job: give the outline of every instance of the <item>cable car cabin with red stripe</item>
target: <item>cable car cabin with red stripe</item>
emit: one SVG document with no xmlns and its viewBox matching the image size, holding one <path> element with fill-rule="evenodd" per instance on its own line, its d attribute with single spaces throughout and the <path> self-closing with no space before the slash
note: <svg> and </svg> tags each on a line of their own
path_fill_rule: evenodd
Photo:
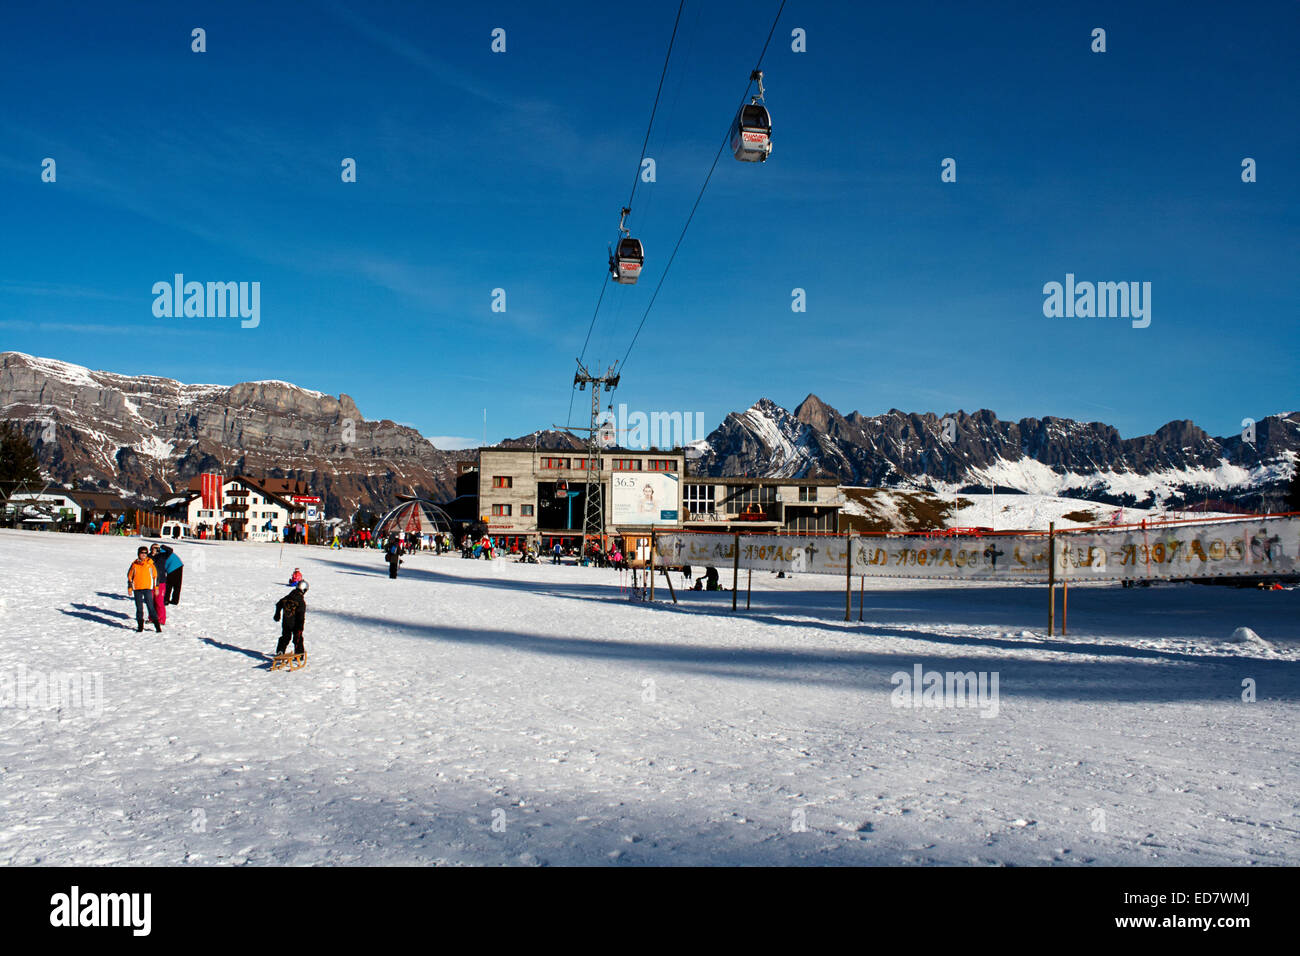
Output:
<svg viewBox="0 0 1300 956">
<path fill-rule="evenodd" d="M 758 92 L 749 103 L 742 106 L 733 122 L 730 141 L 733 154 L 737 160 L 745 162 L 765 162 L 772 151 L 772 126 L 770 114 L 763 102 L 764 96 L 763 75 L 761 71 L 754 71 L 750 80 L 758 83 Z"/>
<path fill-rule="evenodd" d="M 610 265 L 611 278 L 616 282 L 622 284 L 635 284 L 640 275 L 644 262 L 644 251 L 640 240 L 628 237 L 619 240 L 616 252 L 611 256 Z"/>
</svg>

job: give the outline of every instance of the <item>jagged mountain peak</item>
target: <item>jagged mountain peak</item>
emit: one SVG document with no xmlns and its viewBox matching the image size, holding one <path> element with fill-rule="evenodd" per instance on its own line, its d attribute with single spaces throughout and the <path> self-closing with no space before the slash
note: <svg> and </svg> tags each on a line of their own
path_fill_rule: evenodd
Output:
<svg viewBox="0 0 1300 956">
<path fill-rule="evenodd" d="M 1028 492 L 1065 492 L 1102 501 L 1172 500 L 1208 485 L 1248 503 L 1287 479 L 1300 452 L 1300 428 L 1285 415 L 1260 420 L 1254 447 L 1236 437 L 1215 440 L 1189 420 L 1170 422 L 1151 435 L 1125 440 L 1113 426 L 1050 415 L 1013 422 L 1000 420 L 993 411 L 906 412 L 896 408 L 870 417 L 856 411 L 845 417 L 812 393 L 791 412 L 766 397 L 743 413 L 732 413 L 700 446 L 699 472 L 710 475 L 835 476 L 848 485 L 949 488 L 993 485 Z M 951 417 L 956 429 L 943 425 Z"/>
</svg>

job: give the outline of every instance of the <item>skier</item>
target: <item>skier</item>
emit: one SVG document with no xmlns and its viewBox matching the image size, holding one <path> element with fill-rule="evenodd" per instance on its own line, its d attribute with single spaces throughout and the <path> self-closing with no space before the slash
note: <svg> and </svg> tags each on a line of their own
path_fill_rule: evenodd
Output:
<svg viewBox="0 0 1300 956">
<path fill-rule="evenodd" d="M 390 579 L 396 579 L 398 575 L 398 567 L 401 562 L 401 551 L 400 546 L 395 539 L 391 539 L 386 550 L 386 559 L 389 564 L 389 575 Z"/>
<path fill-rule="evenodd" d="M 164 604 L 178 605 L 182 585 L 183 571 L 183 563 L 170 546 L 164 544 L 159 546 L 159 551 L 164 557 L 163 570 L 165 577 Z"/>
<path fill-rule="evenodd" d="M 561 561 L 562 548 L 559 542 L 555 542 L 551 550 L 552 552 L 552 563 L 555 565 L 559 565 Z"/>
<path fill-rule="evenodd" d="M 293 589 L 276 603 L 274 620 L 281 622 L 281 634 L 275 653 L 279 655 L 284 654 L 290 640 L 294 640 L 294 654 L 305 654 L 303 631 L 306 611 L 305 595 L 308 589 L 308 583 L 304 580 L 300 580 Z"/>
<path fill-rule="evenodd" d="M 299 568 L 294 568 L 293 572 L 288 582 L 289 586 L 296 586 L 299 582 L 303 580 L 303 576 Z"/>
<path fill-rule="evenodd" d="M 144 608 L 148 608 L 149 617 L 157 632 L 161 632 L 153 599 L 153 591 L 157 583 L 157 572 L 154 562 L 150 559 L 147 547 L 139 546 L 137 553 L 137 558 L 127 569 L 127 588 L 136 602 L 137 632 L 143 632 Z"/>
</svg>

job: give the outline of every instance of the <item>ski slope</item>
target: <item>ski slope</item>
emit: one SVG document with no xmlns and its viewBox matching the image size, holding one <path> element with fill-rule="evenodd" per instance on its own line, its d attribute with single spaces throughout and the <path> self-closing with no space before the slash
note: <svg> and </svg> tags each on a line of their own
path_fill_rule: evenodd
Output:
<svg viewBox="0 0 1300 956">
<path fill-rule="evenodd" d="M 485 864 L 489 865 L 770 864 L 1142 865 L 1300 864 L 1296 727 L 1300 725 L 1300 593 L 1180 586 L 1071 588 L 1068 637 L 1046 638 L 1044 588 L 868 582 L 862 622 L 844 622 L 842 582 L 828 577 L 755 575 L 752 610 L 732 613 L 728 594 L 658 590 L 654 607 L 626 601 L 616 571 L 411 555 L 394 582 L 376 553 L 251 544 L 180 542 L 186 566 L 183 595 L 162 634 L 137 634 L 122 583 L 138 540 L 0 530 L 0 687 L 0 865 Z M 922 669 L 984 672 L 1000 679 L 996 710 L 894 707 L 892 674 Z M 271 613 L 295 565 L 309 580 L 305 670 L 269 673 L 263 659 L 279 635 Z M 101 680 L 102 694 L 52 710 L 32 703 L 37 677 L 58 670 Z M 1262 640 L 1231 642 L 1237 627 L 1251 628 Z M 25 707 L 16 704 L 18 674 L 30 683 Z M 1242 701 L 1242 680 L 1254 680 L 1258 700 Z"/>
</svg>

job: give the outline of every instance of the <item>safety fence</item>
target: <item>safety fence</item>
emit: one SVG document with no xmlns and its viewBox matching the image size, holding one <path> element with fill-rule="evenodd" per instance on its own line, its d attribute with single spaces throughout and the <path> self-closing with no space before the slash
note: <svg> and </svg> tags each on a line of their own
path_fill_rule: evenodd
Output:
<svg viewBox="0 0 1300 956">
<path fill-rule="evenodd" d="M 1282 514 L 1243 518 L 1205 519 L 1029 532 L 947 534 L 943 532 L 819 535 L 669 531 L 656 534 L 656 563 L 672 565 L 727 563 L 740 570 L 984 581 L 1013 580 L 1030 582 L 1096 580 L 1161 580 L 1239 576 L 1271 576 L 1300 573 L 1300 515 Z"/>
</svg>

